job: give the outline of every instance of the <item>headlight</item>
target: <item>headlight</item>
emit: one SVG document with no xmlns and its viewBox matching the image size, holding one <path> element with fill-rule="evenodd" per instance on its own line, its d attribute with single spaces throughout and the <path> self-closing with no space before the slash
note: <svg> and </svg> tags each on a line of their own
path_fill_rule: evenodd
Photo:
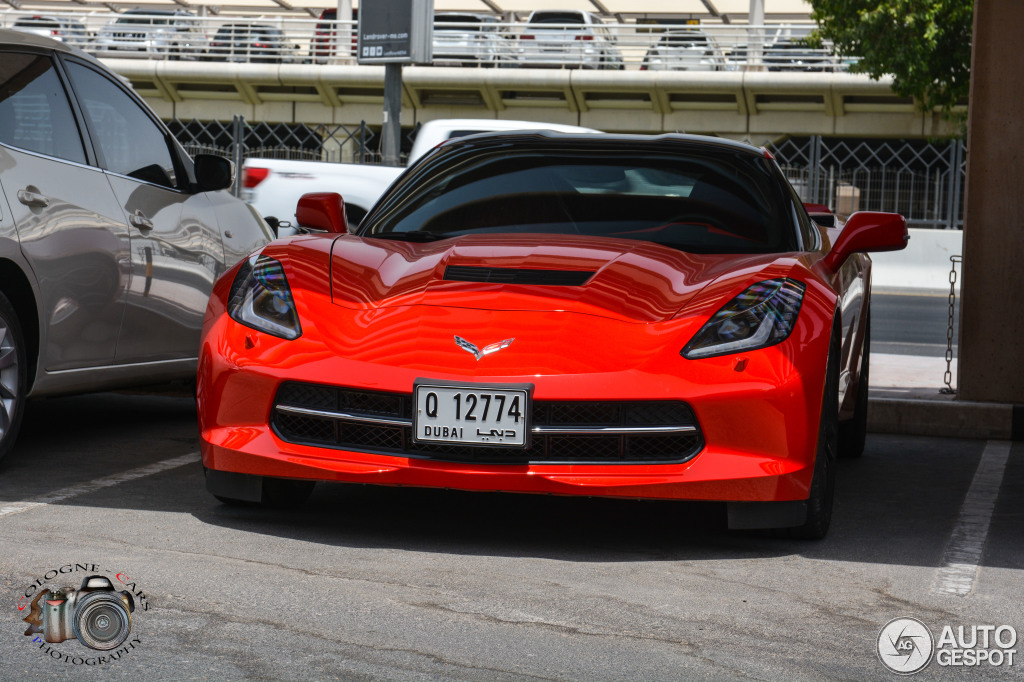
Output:
<svg viewBox="0 0 1024 682">
<path fill-rule="evenodd" d="M 245 261 L 240 268 L 233 283 L 227 308 L 230 317 L 241 324 L 269 334 L 290 340 L 298 338 L 302 333 L 294 301 L 281 263 L 273 258 L 258 254 Z"/>
<path fill-rule="evenodd" d="M 758 349 L 777 344 L 785 340 L 793 330 L 801 305 L 806 285 L 793 279 L 781 278 L 760 282 L 751 286 L 733 299 L 710 319 L 681 351 L 682 356 L 690 360 Z"/>
</svg>

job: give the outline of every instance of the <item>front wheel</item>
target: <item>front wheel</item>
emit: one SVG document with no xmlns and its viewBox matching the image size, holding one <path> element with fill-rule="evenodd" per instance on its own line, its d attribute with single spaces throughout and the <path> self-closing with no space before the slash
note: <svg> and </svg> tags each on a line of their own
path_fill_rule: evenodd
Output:
<svg viewBox="0 0 1024 682">
<path fill-rule="evenodd" d="M 840 344 L 838 324 L 834 324 L 828 357 L 814 468 L 810 494 L 806 504 L 806 520 L 802 525 L 791 528 L 782 529 L 783 534 L 793 539 L 816 540 L 824 538 L 830 526 L 835 488 L 836 464 L 839 443 L 838 396 Z"/>
<path fill-rule="evenodd" d="M 0 461 L 12 450 L 20 428 L 26 397 L 27 374 L 26 367 L 26 351 L 22 329 L 16 312 L 8 299 L 0 292 Z"/>
</svg>

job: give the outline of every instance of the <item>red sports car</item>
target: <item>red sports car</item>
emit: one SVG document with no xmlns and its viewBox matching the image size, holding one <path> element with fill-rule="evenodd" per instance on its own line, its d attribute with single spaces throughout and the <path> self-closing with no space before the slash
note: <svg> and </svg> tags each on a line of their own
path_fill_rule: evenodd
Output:
<svg viewBox="0 0 1024 682">
<path fill-rule="evenodd" d="M 198 382 L 202 451 L 208 489 L 223 502 L 301 503 L 317 480 L 570 495 L 726 501 L 731 528 L 785 527 L 793 537 L 821 538 L 829 527 L 837 455 L 859 455 L 865 440 L 870 259 L 858 252 L 901 249 L 907 240 L 905 220 L 896 214 L 858 212 L 839 231 L 814 224 L 769 152 L 748 145 L 687 135 L 623 136 L 534 132 L 469 136 L 447 142 L 403 174 L 350 235 L 337 195 L 304 196 L 297 214 L 300 224 L 328 231 L 274 242 L 230 270 L 216 284 L 205 319 Z"/>
</svg>

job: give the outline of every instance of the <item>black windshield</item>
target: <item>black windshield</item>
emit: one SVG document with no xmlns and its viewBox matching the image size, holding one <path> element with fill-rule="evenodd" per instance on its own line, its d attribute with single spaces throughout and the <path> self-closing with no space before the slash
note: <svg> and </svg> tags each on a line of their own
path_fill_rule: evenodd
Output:
<svg viewBox="0 0 1024 682">
<path fill-rule="evenodd" d="M 645 153 L 630 149 L 574 149 L 564 144 L 561 148 L 516 150 L 509 147 L 445 154 L 447 162 L 428 166 L 404 181 L 375 211 L 360 233 L 369 237 L 391 233 L 429 233 L 445 238 L 474 233 L 515 233 L 576 234 L 650 241 L 690 252 L 758 253 L 796 250 L 793 203 L 780 175 L 768 159 L 732 149 L 686 154 Z"/>
</svg>

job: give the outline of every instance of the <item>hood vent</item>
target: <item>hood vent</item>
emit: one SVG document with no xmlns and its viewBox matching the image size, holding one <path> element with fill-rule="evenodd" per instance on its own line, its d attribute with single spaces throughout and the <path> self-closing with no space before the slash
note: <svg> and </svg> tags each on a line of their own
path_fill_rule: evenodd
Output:
<svg viewBox="0 0 1024 682">
<path fill-rule="evenodd" d="M 584 284 L 596 273 L 591 271 L 480 267 L 472 266 L 447 266 L 444 275 L 444 280 L 453 281 L 531 285 L 579 286 Z"/>
</svg>

